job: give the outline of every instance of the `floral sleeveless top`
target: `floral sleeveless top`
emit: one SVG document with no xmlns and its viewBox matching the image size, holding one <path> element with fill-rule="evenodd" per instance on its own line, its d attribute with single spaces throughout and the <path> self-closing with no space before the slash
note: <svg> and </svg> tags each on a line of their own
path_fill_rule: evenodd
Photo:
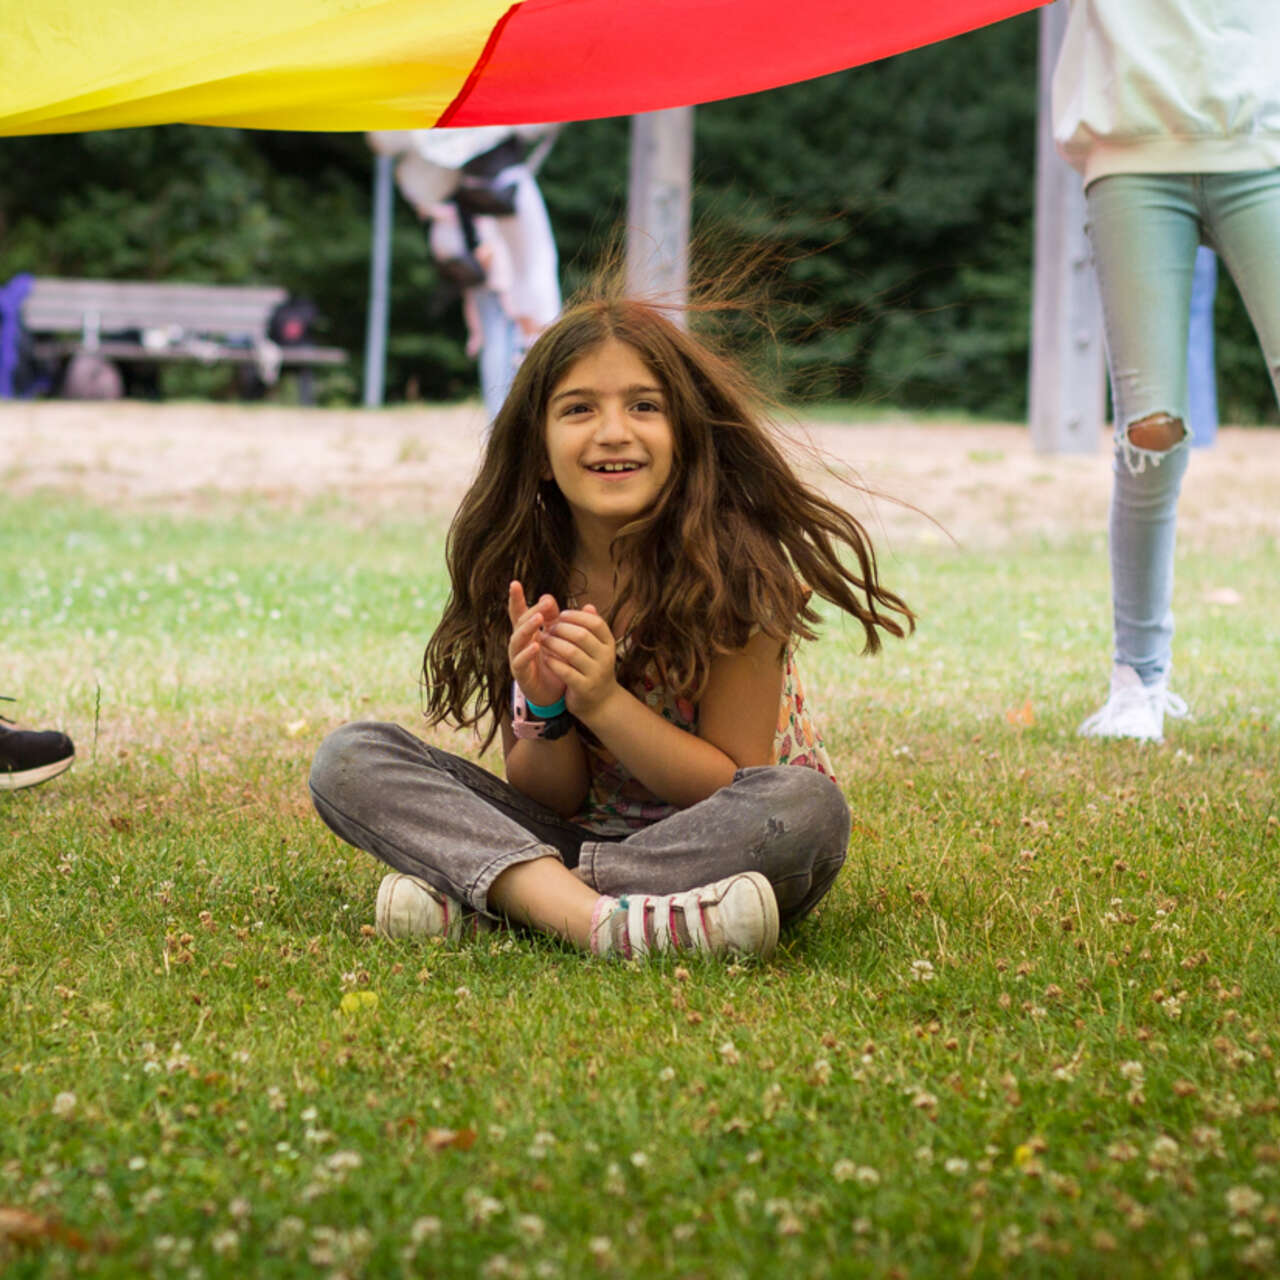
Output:
<svg viewBox="0 0 1280 1280">
<path fill-rule="evenodd" d="M 597 834 L 615 837 L 628 835 L 675 813 L 678 807 L 657 798 L 588 733 L 581 733 L 590 772 L 589 790 L 583 806 L 572 820 Z M 834 780 L 832 765 L 810 715 L 792 646 L 788 645 L 785 657 L 783 685 L 774 740 L 774 763 L 809 767 Z M 677 698 L 660 681 L 655 667 L 649 666 L 631 691 L 647 706 L 678 727 L 694 734 L 697 728 L 697 707 L 687 699 Z"/>
</svg>

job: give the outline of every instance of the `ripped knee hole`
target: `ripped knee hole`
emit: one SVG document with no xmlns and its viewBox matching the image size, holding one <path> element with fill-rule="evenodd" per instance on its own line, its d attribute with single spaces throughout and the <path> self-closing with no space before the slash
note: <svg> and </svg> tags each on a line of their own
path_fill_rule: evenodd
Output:
<svg viewBox="0 0 1280 1280">
<path fill-rule="evenodd" d="M 1166 413 L 1156 413 L 1129 424 L 1126 433 L 1129 442 L 1136 447 L 1144 450 L 1161 452 L 1170 450 L 1184 439 L 1187 433 L 1183 420 Z"/>
</svg>

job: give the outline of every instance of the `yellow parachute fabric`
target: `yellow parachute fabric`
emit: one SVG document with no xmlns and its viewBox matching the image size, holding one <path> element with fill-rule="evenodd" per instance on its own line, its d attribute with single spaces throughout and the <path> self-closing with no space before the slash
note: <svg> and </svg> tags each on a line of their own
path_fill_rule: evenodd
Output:
<svg viewBox="0 0 1280 1280">
<path fill-rule="evenodd" d="M 0 0 L 0 133 L 14 135 L 93 130 L 181 121 L 211 125 L 313 130 L 418 129 L 434 122 L 461 90 L 501 17 L 514 7 L 509 0 L 198 0 Z"/>
</svg>

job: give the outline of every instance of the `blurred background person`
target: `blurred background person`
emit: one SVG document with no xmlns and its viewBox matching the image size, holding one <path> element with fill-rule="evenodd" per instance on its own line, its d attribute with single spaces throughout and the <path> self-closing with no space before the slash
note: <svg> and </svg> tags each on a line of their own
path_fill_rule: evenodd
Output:
<svg viewBox="0 0 1280 1280">
<path fill-rule="evenodd" d="M 559 313 L 561 305 L 557 254 L 549 217 L 534 174 L 558 133 L 558 126 L 531 126 L 430 130 L 369 134 L 370 144 L 379 152 L 399 155 L 395 173 L 398 189 L 428 226 L 428 239 L 440 276 L 461 293 L 468 334 L 467 353 L 479 361 L 480 380 L 487 418 L 491 423 L 505 397 L 521 359 L 533 340 Z"/>
</svg>

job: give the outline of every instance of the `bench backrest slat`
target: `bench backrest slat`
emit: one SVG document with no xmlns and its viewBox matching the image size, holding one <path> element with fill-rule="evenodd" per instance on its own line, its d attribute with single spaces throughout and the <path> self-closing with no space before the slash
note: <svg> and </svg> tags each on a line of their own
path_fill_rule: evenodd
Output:
<svg viewBox="0 0 1280 1280">
<path fill-rule="evenodd" d="M 288 296 L 285 288 L 270 287 L 37 278 L 22 307 L 24 323 L 32 333 L 79 333 L 87 323 L 103 333 L 125 329 L 176 327 L 193 334 L 264 336 L 271 311 Z"/>
</svg>

